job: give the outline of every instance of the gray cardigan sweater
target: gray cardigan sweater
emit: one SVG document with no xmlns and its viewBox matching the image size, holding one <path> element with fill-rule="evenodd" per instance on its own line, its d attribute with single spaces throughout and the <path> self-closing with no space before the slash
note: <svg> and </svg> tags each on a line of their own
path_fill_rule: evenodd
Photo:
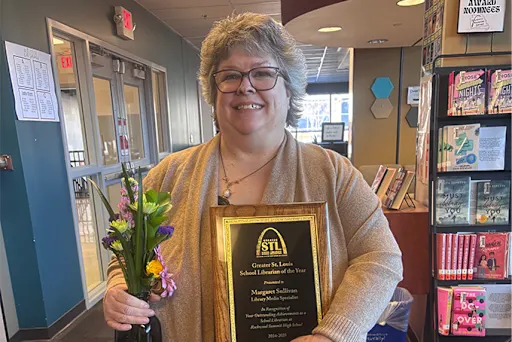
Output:
<svg viewBox="0 0 512 342">
<path fill-rule="evenodd" d="M 359 173 L 348 160 L 333 152 L 313 145 L 298 142 L 287 132 L 286 141 L 279 150 L 263 198 L 265 204 L 327 201 L 330 236 L 332 268 L 331 272 L 335 294 L 328 312 L 314 332 L 322 334 L 337 342 L 364 342 L 368 331 L 372 328 L 385 308 L 402 276 L 401 252 L 390 230 L 379 201 Z M 162 300 L 153 306 L 162 323 L 165 341 L 182 342 L 211 342 L 215 340 L 214 325 L 211 231 L 209 222 L 209 207 L 217 205 L 218 185 L 219 149 L 220 137 L 216 136 L 207 143 L 170 155 L 152 169 L 144 181 L 145 190 L 150 188 L 171 193 L 173 207 L 170 213 L 170 224 L 176 227 L 173 237 L 161 246 L 168 267 L 174 274 L 178 289 L 172 298 Z M 112 261 L 108 270 L 108 284 L 109 288 L 125 281 L 116 261 Z"/>
</svg>

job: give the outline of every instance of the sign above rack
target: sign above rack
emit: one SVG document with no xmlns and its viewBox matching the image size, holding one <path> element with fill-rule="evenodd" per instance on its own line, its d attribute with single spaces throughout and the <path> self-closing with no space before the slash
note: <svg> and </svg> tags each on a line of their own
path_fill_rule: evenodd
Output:
<svg viewBox="0 0 512 342">
<path fill-rule="evenodd" d="M 485 33 L 504 32 L 504 26 L 506 6 L 506 0 L 460 0 L 459 5 L 458 33 Z"/>
</svg>

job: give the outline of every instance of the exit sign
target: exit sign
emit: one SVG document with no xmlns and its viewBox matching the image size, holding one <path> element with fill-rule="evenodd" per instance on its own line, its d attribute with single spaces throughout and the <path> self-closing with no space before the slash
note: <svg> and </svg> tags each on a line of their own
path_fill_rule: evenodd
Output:
<svg viewBox="0 0 512 342">
<path fill-rule="evenodd" d="M 72 61 L 72 57 L 70 56 L 60 56 L 61 66 L 64 69 L 72 68 L 73 64 Z"/>
<path fill-rule="evenodd" d="M 134 29 L 133 18 L 132 13 L 125 8 L 121 6 L 115 6 L 115 15 L 114 20 L 116 24 L 117 31 L 117 35 L 125 39 L 130 40 L 134 40 Z"/>
</svg>

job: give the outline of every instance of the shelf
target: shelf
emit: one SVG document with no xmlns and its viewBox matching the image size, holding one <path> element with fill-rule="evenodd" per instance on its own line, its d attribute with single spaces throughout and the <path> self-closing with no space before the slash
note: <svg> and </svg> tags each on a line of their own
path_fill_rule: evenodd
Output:
<svg viewBox="0 0 512 342">
<path fill-rule="evenodd" d="M 508 119 L 509 121 L 512 117 L 512 114 L 488 114 L 484 115 L 473 115 L 451 116 L 440 116 L 438 119 L 439 122 L 456 122 L 470 120 L 472 123 L 477 122 L 484 122 L 488 121 Z"/>
<path fill-rule="evenodd" d="M 437 286 L 446 286 L 469 285 L 492 284 L 504 284 L 502 285 L 512 284 L 512 278 L 500 280 L 496 279 L 483 279 L 461 280 L 439 280 L 435 279 Z"/>
<path fill-rule="evenodd" d="M 508 169 L 506 170 L 497 170 L 481 171 L 477 170 L 471 171 L 461 171 L 441 172 L 437 172 L 437 177 L 462 177 L 466 176 L 470 177 L 475 180 L 510 180 L 511 171 Z"/>
<path fill-rule="evenodd" d="M 472 233 L 483 232 L 511 232 L 512 229 L 510 225 L 456 225 L 450 226 L 434 225 L 435 233 L 449 233 L 468 232 Z"/>
<path fill-rule="evenodd" d="M 448 336 L 438 335 L 438 342 L 453 341 L 476 342 L 501 342 L 510 341 L 511 333 L 510 329 L 486 329 L 486 337 L 480 337 L 458 336 L 450 335 Z"/>
</svg>

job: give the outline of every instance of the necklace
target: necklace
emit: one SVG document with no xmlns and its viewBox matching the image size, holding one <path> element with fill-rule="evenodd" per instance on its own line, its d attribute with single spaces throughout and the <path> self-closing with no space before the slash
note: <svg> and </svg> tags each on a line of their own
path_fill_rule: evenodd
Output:
<svg viewBox="0 0 512 342">
<path fill-rule="evenodd" d="M 277 156 L 281 146 L 282 146 L 285 140 L 284 138 L 283 141 L 274 156 L 259 168 L 247 175 L 233 181 L 229 181 L 223 159 L 220 146 L 221 146 L 219 142 L 219 151 L 222 167 L 223 167 L 224 177 L 222 178 L 226 184 L 225 189 L 223 193 L 223 198 L 227 199 L 231 196 L 232 192 L 231 187 L 238 184 L 247 178 L 253 175 L 262 169 L 275 159 Z"/>
</svg>

